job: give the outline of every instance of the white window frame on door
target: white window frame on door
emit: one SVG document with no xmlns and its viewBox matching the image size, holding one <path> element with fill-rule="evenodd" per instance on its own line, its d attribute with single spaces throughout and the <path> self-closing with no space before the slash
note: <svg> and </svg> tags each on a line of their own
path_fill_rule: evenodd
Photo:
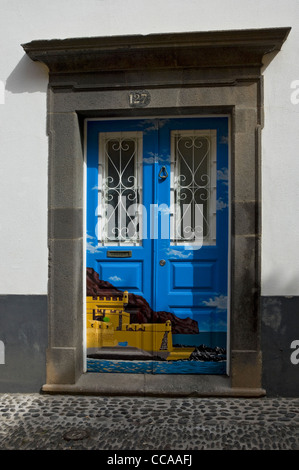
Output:
<svg viewBox="0 0 299 470">
<path fill-rule="evenodd" d="M 207 130 L 175 130 L 171 131 L 171 171 L 170 194 L 170 217 L 171 245 L 175 245 L 194 246 L 203 244 L 204 245 L 216 245 L 216 234 L 217 182 L 217 131 L 213 129 L 209 129 Z M 175 203 L 175 194 L 178 189 L 178 183 L 180 175 L 178 173 L 178 166 L 176 160 L 176 141 L 178 137 L 203 137 L 207 138 L 210 144 L 209 153 L 209 182 L 208 219 L 207 223 L 209 227 L 209 235 L 200 239 L 195 239 L 194 241 L 178 240 L 175 237 L 175 229 L 177 225 L 177 220 L 181 217 L 179 204 Z"/>
<path fill-rule="evenodd" d="M 97 185 L 98 195 L 97 222 L 97 235 L 98 245 L 107 246 L 140 246 L 142 243 L 142 216 L 143 214 L 142 207 L 143 196 L 142 192 L 143 170 L 143 133 L 139 131 L 129 131 L 125 132 L 99 132 L 98 175 L 98 187 Z M 104 195 L 105 188 L 108 176 L 107 172 L 108 162 L 108 156 L 106 155 L 105 146 L 107 139 L 119 139 L 123 140 L 127 139 L 131 139 L 135 141 L 137 146 L 135 157 L 134 170 L 135 184 L 134 188 L 138 193 L 138 199 L 139 199 L 135 216 L 138 220 L 139 229 L 138 230 L 138 237 L 126 240 L 118 240 L 114 241 L 108 240 L 107 233 L 107 222 L 106 203 Z"/>
</svg>

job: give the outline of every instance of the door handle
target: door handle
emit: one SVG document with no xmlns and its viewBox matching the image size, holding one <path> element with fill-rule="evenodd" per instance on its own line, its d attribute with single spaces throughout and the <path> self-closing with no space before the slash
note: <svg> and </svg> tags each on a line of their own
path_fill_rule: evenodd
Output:
<svg viewBox="0 0 299 470">
<path fill-rule="evenodd" d="M 163 166 L 161 168 L 158 176 L 162 179 L 166 179 L 168 177 L 168 173 L 166 168 L 167 167 Z"/>
</svg>

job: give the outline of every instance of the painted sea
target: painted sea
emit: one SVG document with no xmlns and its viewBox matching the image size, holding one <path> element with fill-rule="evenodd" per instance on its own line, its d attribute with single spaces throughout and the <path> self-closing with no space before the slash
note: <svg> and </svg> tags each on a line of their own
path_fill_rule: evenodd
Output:
<svg viewBox="0 0 299 470">
<path fill-rule="evenodd" d="M 123 373 L 146 374 L 198 374 L 221 375 L 225 375 L 227 363 L 225 356 L 222 360 L 213 361 L 205 360 L 181 360 L 173 361 L 135 360 L 132 361 L 119 359 L 115 360 L 109 359 L 105 359 L 87 358 L 87 372 L 106 373 Z M 226 333 L 220 332 L 200 332 L 200 335 L 173 335 L 174 346 L 179 346 L 183 344 L 186 346 L 195 346 L 201 342 L 204 342 L 205 346 L 212 348 L 218 347 L 226 349 Z"/>
<path fill-rule="evenodd" d="M 213 374 L 221 375 L 226 374 L 226 361 L 213 362 L 211 361 L 140 361 L 106 360 L 93 359 L 87 358 L 87 372 L 116 373 L 153 374 L 206 374 L 215 375 Z"/>
</svg>

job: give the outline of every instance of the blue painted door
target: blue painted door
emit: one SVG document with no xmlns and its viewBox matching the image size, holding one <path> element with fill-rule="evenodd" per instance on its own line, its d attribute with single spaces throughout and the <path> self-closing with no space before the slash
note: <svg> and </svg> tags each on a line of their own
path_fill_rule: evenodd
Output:
<svg viewBox="0 0 299 470">
<path fill-rule="evenodd" d="M 87 292 L 88 307 L 87 322 L 88 338 L 87 342 L 88 370 L 93 371 L 169 373 L 226 373 L 228 254 L 228 217 L 229 195 L 228 166 L 228 120 L 224 117 L 182 118 L 118 120 L 87 120 L 87 199 L 86 240 Z M 109 302 L 116 298 L 121 302 L 123 292 L 128 292 L 128 300 L 120 306 Z"/>
</svg>

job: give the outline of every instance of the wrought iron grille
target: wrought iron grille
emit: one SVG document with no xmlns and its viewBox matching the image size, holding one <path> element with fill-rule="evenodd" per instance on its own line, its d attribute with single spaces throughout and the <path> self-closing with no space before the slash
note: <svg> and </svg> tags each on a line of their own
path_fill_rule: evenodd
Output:
<svg viewBox="0 0 299 470">
<path fill-rule="evenodd" d="M 214 244 L 216 235 L 216 150 L 215 145 L 216 133 L 213 131 L 172 131 L 172 176 L 171 189 L 173 205 L 172 220 L 172 244 Z"/>
<path fill-rule="evenodd" d="M 129 132 L 125 133 L 110 133 L 100 134 L 99 177 L 99 240 L 102 244 L 109 245 L 118 245 L 129 244 L 138 245 L 141 240 L 141 216 L 139 208 L 141 204 L 141 196 L 142 174 L 141 168 L 142 142 L 142 133 L 138 132 Z"/>
</svg>

